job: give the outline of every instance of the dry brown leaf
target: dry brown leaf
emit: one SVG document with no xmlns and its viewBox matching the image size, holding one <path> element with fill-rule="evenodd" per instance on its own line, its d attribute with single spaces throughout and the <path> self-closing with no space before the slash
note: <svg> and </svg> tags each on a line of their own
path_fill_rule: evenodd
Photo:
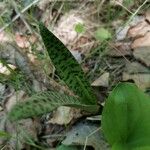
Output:
<svg viewBox="0 0 150 150">
<path fill-rule="evenodd" d="M 24 119 L 26 120 L 22 120 L 18 122 L 17 121 L 17 126 L 15 122 L 12 123 L 12 122 L 7 121 L 5 125 L 6 126 L 5 128 L 7 133 L 8 133 L 13 137 L 11 138 L 10 138 L 8 142 L 10 147 L 12 148 L 10 149 L 16 149 L 16 144 L 19 150 L 20 149 L 26 149 L 27 143 L 27 137 L 28 139 L 28 140 L 35 139 L 33 140 L 37 140 L 37 127 L 39 126 L 38 122 L 34 121 L 31 119 Z"/>
<path fill-rule="evenodd" d="M 125 39 L 128 31 L 130 27 L 129 24 L 128 26 L 122 27 L 117 28 L 116 33 L 116 37 L 117 41 L 120 41 Z"/>
<path fill-rule="evenodd" d="M 11 36 L 12 35 L 10 35 L 7 33 L 3 31 L 1 32 L 0 33 L 0 42 L 12 42 L 13 40 Z"/>
<path fill-rule="evenodd" d="M 142 65 L 143 64 L 136 62 L 134 62 L 130 63 L 132 62 L 127 62 L 126 65 L 125 71 L 130 74 L 141 73 L 150 73 L 150 70 L 146 67 Z"/>
<path fill-rule="evenodd" d="M 133 27 L 128 30 L 128 37 L 130 37 L 134 38 L 143 36 L 148 32 L 150 31 L 150 25 L 145 21 L 143 21 L 137 24 L 137 25 Z"/>
<path fill-rule="evenodd" d="M 34 35 L 28 36 L 23 36 L 18 33 L 16 33 L 15 38 L 15 40 L 17 44 L 20 48 L 27 48 L 31 46 L 31 44 L 35 43 L 37 39 L 36 38 Z"/>
<path fill-rule="evenodd" d="M 110 73 L 106 72 L 104 73 L 90 85 L 94 86 L 99 86 L 108 87 L 109 85 L 109 74 Z"/>
<path fill-rule="evenodd" d="M 131 44 L 131 47 L 134 49 L 140 47 L 144 47 L 149 46 L 150 48 L 150 32 L 147 32 L 145 35 L 145 36 L 138 38 Z"/>
<path fill-rule="evenodd" d="M 24 99 L 25 93 L 24 91 L 18 91 L 16 92 L 9 98 L 5 104 L 6 110 L 7 111 L 9 112 L 14 105 L 19 101 L 23 99 Z"/>
<path fill-rule="evenodd" d="M 36 5 L 42 10 L 46 10 L 45 9 L 51 1 L 52 0 L 43 0 L 39 1 L 40 2 Z"/>
<path fill-rule="evenodd" d="M 116 42 L 114 46 L 111 48 L 114 48 L 107 52 L 109 53 L 106 53 L 110 56 L 115 57 L 128 56 L 132 55 L 131 46 L 130 47 L 131 43 L 127 42 L 129 43 L 121 42 Z"/>
<path fill-rule="evenodd" d="M 133 74 L 123 73 L 123 80 L 125 80 L 125 81 L 130 79 L 134 80 L 134 81 L 138 87 L 142 89 L 143 90 L 147 90 L 145 89 L 150 88 L 150 74 L 143 74 L 145 73 L 139 74 Z"/>
<path fill-rule="evenodd" d="M 0 73 L 7 75 L 8 75 L 12 72 L 5 66 L 4 67 L 2 63 L 0 63 Z M 7 65 L 13 70 L 15 70 L 17 68 L 13 65 L 9 64 Z"/>
<path fill-rule="evenodd" d="M 65 125 L 71 122 L 72 120 L 73 119 L 81 117 L 80 109 L 77 109 L 64 106 L 59 107 L 56 111 L 55 110 L 53 117 L 47 122 L 49 123 L 63 125 Z"/>
<path fill-rule="evenodd" d="M 140 47 L 135 49 L 133 53 L 134 57 L 139 60 L 143 63 L 147 65 L 148 66 L 150 66 L 150 46 L 148 47 Z"/>
<path fill-rule="evenodd" d="M 79 123 L 72 127 L 72 128 L 68 133 L 67 131 L 66 138 L 61 142 L 65 145 L 84 145 L 86 144 L 86 146 L 91 146 L 92 148 L 90 149 L 99 150 L 109 150 L 110 148 L 110 147 L 106 141 L 105 141 L 103 133 L 99 126 L 95 125 L 97 124 L 91 123 L 93 124 L 87 123 L 79 122 L 81 123 Z M 87 144 L 86 142 L 85 144 L 86 139 L 87 137 Z"/>
<path fill-rule="evenodd" d="M 147 12 L 146 10 L 145 16 L 146 20 L 150 22 L 150 8 Z"/>
<path fill-rule="evenodd" d="M 114 6 L 118 6 L 119 4 L 119 6 L 123 4 L 123 0 L 111 0 L 110 3 L 110 4 Z"/>
</svg>

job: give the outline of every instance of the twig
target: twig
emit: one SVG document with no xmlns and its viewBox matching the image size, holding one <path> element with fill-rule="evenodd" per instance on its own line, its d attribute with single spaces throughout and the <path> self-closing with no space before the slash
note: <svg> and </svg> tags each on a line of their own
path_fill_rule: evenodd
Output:
<svg viewBox="0 0 150 150">
<path fill-rule="evenodd" d="M 11 0 L 11 2 L 17 14 L 20 15 L 20 18 L 23 22 L 29 31 L 32 33 L 32 30 L 29 25 L 26 21 L 23 15 L 24 14 L 21 14 L 17 7 L 17 5 L 15 1 L 13 0 Z"/>
<path fill-rule="evenodd" d="M 133 14 L 133 12 L 131 12 L 128 8 L 124 6 L 118 1 L 115 2 L 122 7 L 131 14 Z"/>
<path fill-rule="evenodd" d="M 101 129 L 101 127 L 95 130 L 87 136 L 85 141 L 84 148 L 83 150 L 86 150 L 87 142 L 88 142 L 88 138 L 97 132 Z"/>
<path fill-rule="evenodd" d="M 149 0 L 145 0 L 141 6 L 139 7 L 138 8 L 132 15 L 128 21 L 125 26 L 129 23 L 131 22 L 131 21 L 138 12 Z"/>
<path fill-rule="evenodd" d="M 57 14 L 56 15 L 53 21 L 51 26 L 52 26 L 53 29 L 54 25 L 56 22 L 59 16 L 64 5 L 64 2 L 63 2 L 60 7 Z"/>
<path fill-rule="evenodd" d="M 20 14 L 24 13 L 26 11 L 40 0 L 34 0 L 33 2 L 28 5 L 28 6 L 23 9 L 22 10 L 19 15 L 18 13 L 11 21 L 12 22 L 10 22 L 2 27 L 0 30 L 0 33 L 4 30 L 9 26 L 20 17 Z"/>
</svg>

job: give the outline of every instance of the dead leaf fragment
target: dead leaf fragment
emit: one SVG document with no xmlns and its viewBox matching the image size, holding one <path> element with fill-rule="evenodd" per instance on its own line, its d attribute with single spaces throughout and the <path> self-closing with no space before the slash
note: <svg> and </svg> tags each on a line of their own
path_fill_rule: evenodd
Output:
<svg viewBox="0 0 150 150">
<path fill-rule="evenodd" d="M 13 38 L 11 37 L 12 36 L 7 33 L 3 31 L 1 31 L 0 34 L 0 42 L 12 42 L 13 40 Z"/>
<path fill-rule="evenodd" d="M 118 6 L 119 4 L 119 6 L 123 4 L 123 0 L 111 0 L 110 3 L 110 4 L 114 6 Z"/>
<path fill-rule="evenodd" d="M 36 37 L 34 35 L 28 36 L 23 36 L 18 33 L 16 33 L 15 38 L 15 40 L 17 44 L 20 48 L 27 48 L 31 46 L 31 44 L 35 43 L 36 41 Z"/>
<path fill-rule="evenodd" d="M 106 72 L 104 73 L 90 85 L 94 86 L 99 86 L 108 87 L 109 85 L 109 74 L 110 73 Z"/>
<path fill-rule="evenodd" d="M 126 68 L 125 71 L 130 74 L 143 73 L 150 73 L 150 70 L 148 68 L 137 62 L 133 62 L 131 63 L 127 62 L 126 64 Z"/>
<path fill-rule="evenodd" d="M 116 37 L 117 41 L 119 41 L 123 40 L 127 37 L 128 33 L 128 30 L 132 27 L 138 26 L 136 25 L 142 22 L 145 22 L 145 17 L 141 15 L 136 15 L 138 16 L 135 16 L 129 24 L 125 26 L 117 27 L 116 33 Z"/>
<path fill-rule="evenodd" d="M 81 116 L 80 111 L 80 109 L 71 108 L 71 107 L 62 106 L 60 107 L 55 111 L 53 117 L 47 122 L 49 123 L 63 125 L 65 125 L 71 122 L 73 120 L 71 119 L 79 118 Z"/>
<path fill-rule="evenodd" d="M 134 49 L 134 50 L 133 54 L 135 58 L 139 60 L 143 63 L 147 65 L 149 68 L 150 64 L 150 46 L 146 47 L 141 47 Z"/>
<path fill-rule="evenodd" d="M 12 72 L 5 66 L 4 67 L 2 63 L 0 63 L 0 73 L 7 75 L 8 75 Z M 14 65 L 8 64 L 7 65 L 13 70 L 17 69 L 16 68 Z"/>
<path fill-rule="evenodd" d="M 81 57 L 81 53 L 78 51 L 72 50 L 70 51 L 74 57 L 78 62 L 79 63 L 81 63 L 82 59 Z"/>
<path fill-rule="evenodd" d="M 146 20 L 150 22 L 150 9 L 146 11 L 145 16 Z"/>
<path fill-rule="evenodd" d="M 129 29 L 128 33 L 128 37 L 130 37 L 135 38 L 144 36 L 146 33 L 150 31 L 150 25 L 145 21 L 143 21 L 139 23 L 135 26 Z"/>
<path fill-rule="evenodd" d="M 116 32 L 116 37 L 117 41 L 120 41 L 125 39 L 128 31 L 130 27 L 131 26 L 127 26 L 123 27 L 119 27 Z"/>
<path fill-rule="evenodd" d="M 41 0 L 43 1 L 38 1 L 40 2 L 36 5 L 42 10 L 46 10 L 45 9 L 51 1 L 52 0 Z"/>
<path fill-rule="evenodd" d="M 14 93 L 7 101 L 5 105 L 7 111 L 9 112 L 14 105 L 19 101 L 22 99 L 25 99 L 23 97 L 25 96 L 25 92 L 23 91 L 18 91 Z"/>
<path fill-rule="evenodd" d="M 70 131 L 66 134 L 66 138 L 62 143 L 65 145 L 85 145 L 86 138 L 88 138 L 88 140 L 86 144 L 87 146 L 91 146 L 96 150 L 108 150 L 109 148 L 108 143 L 105 142 L 102 132 L 99 127 L 93 124 L 89 124 L 79 123 L 77 125 L 73 127 L 71 131 Z"/>
<path fill-rule="evenodd" d="M 109 53 L 106 53 L 110 56 L 114 57 L 129 56 L 132 54 L 131 47 L 130 45 L 132 44 L 129 42 L 125 43 L 127 42 L 116 42 L 114 46 L 111 48 L 114 48 L 107 52 Z"/>
<path fill-rule="evenodd" d="M 144 47 L 149 46 L 150 48 L 150 32 L 147 32 L 145 35 L 145 36 L 138 38 L 131 44 L 131 47 L 134 49 L 140 47 Z"/>
<path fill-rule="evenodd" d="M 123 80 L 125 81 L 130 79 L 134 80 L 134 81 L 139 88 L 143 90 L 147 90 L 145 89 L 150 88 L 150 74 L 143 74 L 145 73 L 139 74 L 133 74 L 123 73 Z"/>
</svg>

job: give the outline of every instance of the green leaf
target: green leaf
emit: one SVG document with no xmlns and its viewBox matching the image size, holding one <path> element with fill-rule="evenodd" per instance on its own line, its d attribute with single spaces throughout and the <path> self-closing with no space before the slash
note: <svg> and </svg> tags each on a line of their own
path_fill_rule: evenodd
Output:
<svg viewBox="0 0 150 150">
<path fill-rule="evenodd" d="M 150 146 L 150 97 L 142 92 L 138 87 L 131 83 L 120 83 L 111 93 L 108 98 L 105 105 L 102 115 L 102 127 L 107 140 L 112 145 L 114 150 L 124 150 L 131 149 L 135 150 L 139 148 L 143 149 L 144 150 L 144 146 L 146 148 Z"/>
<path fill-rule="evenodd" d="M 81 97 L 81 101 L 86 104 L 96 104 L 96 98 L 90 85 L 87 79 L 86 78 L 84 73 L 81 67 L 72 55 L 71 53 L 61 41 L 51 32 L 41 23 L 39 25 L 40 33 L 42 37 L 44 43 L 50 57 L 57 71 L 59 76 L 67 85 L 73 92 Z"/>
<path fill-rule="evenodd" d="M 26 118 L 33 117 L 45 114 L 50 112 L 60 106 L 69 106 L 77 108 L 80 108 L 87 111 L 95 113 L 99 108 L 99 106 L 97 105 L 90 105 L 82 104 L 80 100 L 81 99 L 79 99 L 75 97 L 66 95 L 61 93 L 49 91 L 45 91 L 47 92 L 42 92 L 34 95 L 29 98 L 24 102 L 17 103 L 12 109 L 8 115 L 9 119 L 13 121 Z"/>
<path fill-rule="evenodd" d="M 97 40 L 103 41 L 111 38 L 112 37 L 111 34 L 107 29 L 103 28 L 99 28 L 95 33 L 95 36 Z"/>
<path fill-rule="evenodd" d="M 78 23 L 77 25 L 76 23 L 75 30 L 77 33 L 83 33 L 85 31 L 84 26 L 84 24 Z"/>
<path fill-rule="evenodd" d="M 5 138 L 10 137 L 11 137 L 10 134 L 9 134 L 4 131 L 0 131 L 0 138 L 3 137 L 7 137 Z"/>
</svg>

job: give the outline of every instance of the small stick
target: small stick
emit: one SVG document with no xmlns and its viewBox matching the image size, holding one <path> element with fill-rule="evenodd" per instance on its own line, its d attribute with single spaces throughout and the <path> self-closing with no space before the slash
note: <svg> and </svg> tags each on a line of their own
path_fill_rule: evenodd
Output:
<svg viewBox="0 0 150 150">
<path fill-rule="evenodd" d="M 23 9 L 22 10 L 21 12 L 14 17 L 11 21 L 12 22 L 8 22 L 10 23 L 4 25 L 0 30 L 0 33 L 4 30 L 9 26 L 20 17 L 20 15 L 26 11 L 40 0 L 34 0 L 33 2 L 28 5 L 28 6 Z"/>
<path fill-rule="evenodd" d="M 29 25 L 26 21 L 23 15 L 24 14 L 21 14 L 17 7 L 17 5 L 15 1 L 13 0 L 11 0 L 11 2 L 17 14 L 20 15 L 20 18 L 23 22 L 29 31 L 32 33 L 32 30 Z"/>
</svg>

